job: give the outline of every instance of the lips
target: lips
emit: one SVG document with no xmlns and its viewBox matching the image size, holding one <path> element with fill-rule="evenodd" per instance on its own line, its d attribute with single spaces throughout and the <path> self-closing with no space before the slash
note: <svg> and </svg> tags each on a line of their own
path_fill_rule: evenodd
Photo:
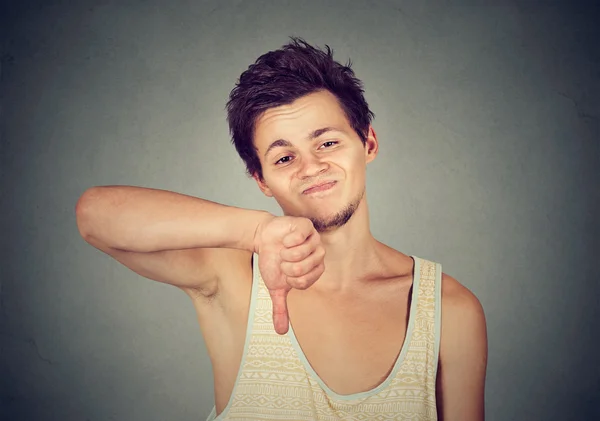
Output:
<svg viewBox="0 0 600 421">
<path fill-rule="evenodd" d="M 313 185 L 303 191 L 303 194 L 312 193 L 310 192 L 314 189 L 332 184 L 333 184 L 337 181 L 328 181 L 326 182 L 321 182 Z"/>
</svg>

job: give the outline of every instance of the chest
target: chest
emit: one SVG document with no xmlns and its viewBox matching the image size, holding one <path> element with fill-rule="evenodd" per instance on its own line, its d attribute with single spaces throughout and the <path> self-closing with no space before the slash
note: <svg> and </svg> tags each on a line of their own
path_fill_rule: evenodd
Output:
<svg viewBox="0 0 600 421">
<path fill-rule="evenodd" d="M 353 394 L 370 390 L 382 383 L 387 377 L 394 366 L 404 344 L 410 312 L 410 285 L 389 288 L 376 294 L 341 297 L 319 294 L 291 294 L 288 298 L 288 306 L 293 334 L 308 364 L 319 378 L 333 391 L 342 395 Z"/>
</svg>

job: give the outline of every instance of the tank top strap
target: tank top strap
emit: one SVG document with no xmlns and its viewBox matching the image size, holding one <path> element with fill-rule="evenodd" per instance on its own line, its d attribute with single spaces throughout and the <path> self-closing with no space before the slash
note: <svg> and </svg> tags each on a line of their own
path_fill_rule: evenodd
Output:
<svg viewBox="0 0 600 421">
<path fill-rule="evenodd" d="M 416 381 L 420 384 L 425 386 L 427 396 L 431 399 L 435 399 L 435 389 L 439 352 L 441 317 L 441 287 L 442 269 L 441 264 L 413 256 L 415 260 L 415 281 L 413 288 L 417 288 L 412 305 L 416 306 L 414 315 L 415 319 L 411 322 L 412 332 L 408 338 L 409 342 L 406 356 L 397 374 L 396 379 L 399 383 L 409 384 Z M 436 404 L 433 400 L 430 404 Z"/>
</svg>

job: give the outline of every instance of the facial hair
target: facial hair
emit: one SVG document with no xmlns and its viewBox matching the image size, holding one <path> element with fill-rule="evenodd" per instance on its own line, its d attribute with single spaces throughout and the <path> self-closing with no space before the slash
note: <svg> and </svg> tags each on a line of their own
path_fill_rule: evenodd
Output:
<svg viewBox="0 0 600 421">
<path fill-rule="evenodd" d="M 306 217 L 311 220 L 316 231 L 320 233 L 333 231 L 341 227 L 347 223 L 355 212 L 364 196 L 365 190 L 364 190 L 358 195 L 356 199 L 347 204 L 343 209 L 332 216 L 327 218 L 311 217 Z"/>
</svg>

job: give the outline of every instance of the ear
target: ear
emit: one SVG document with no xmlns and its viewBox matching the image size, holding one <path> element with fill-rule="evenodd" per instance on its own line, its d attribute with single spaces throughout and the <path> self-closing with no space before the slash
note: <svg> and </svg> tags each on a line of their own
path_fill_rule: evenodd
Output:
<svg viewBox="0 0 600 421">
<path fill-rule="evenodd" d="M 375 131 L 372 126 L 369 126 L 367 137 L 365 145 L 365 153 L 366 163 L 369 163 L 374 160 L 378 153 L 378 142 L 377 137 Z"/>
<path fill-rule="evenodd" d="M 271 191 L 263 179 L 259 176 L 257 172 L 253 172 L 252 178 L 256 181 L 258 186 L 263 193 L 264 194 L 268 197 L 273 197 L 273 195 Z"/>
</svg>

